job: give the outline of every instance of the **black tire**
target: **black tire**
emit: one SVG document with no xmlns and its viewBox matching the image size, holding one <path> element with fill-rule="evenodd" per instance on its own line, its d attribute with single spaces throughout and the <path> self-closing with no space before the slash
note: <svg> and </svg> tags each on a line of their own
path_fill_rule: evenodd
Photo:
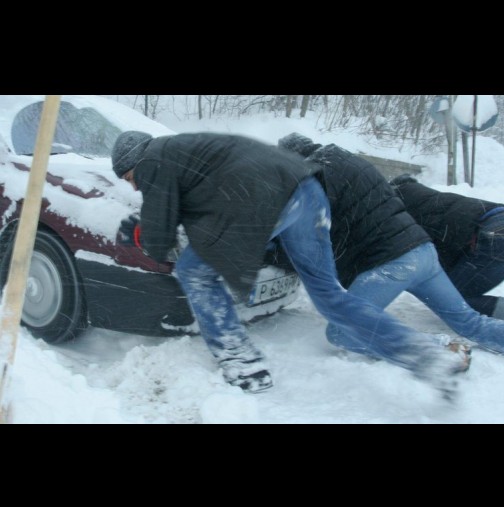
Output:
<svg viewBox="0 0 504 507">
<path fill-rule="evenodd" d="M 52 234 L 40 229 L 37 233 L 28 277 L 24 303 L 22 313 L 21 324 L 29 330 L 34 336 L 39 337 L 52 344 L 58 344 L 76 338 L 87 326 L 87 313 L 85 299 L 80 278 L 73 257 L 62 242 Z M 0 283 L 3 288 L 7 279 L 13 242 L 9 241 L 5 252 L 0 261 Z"/>
</svg>

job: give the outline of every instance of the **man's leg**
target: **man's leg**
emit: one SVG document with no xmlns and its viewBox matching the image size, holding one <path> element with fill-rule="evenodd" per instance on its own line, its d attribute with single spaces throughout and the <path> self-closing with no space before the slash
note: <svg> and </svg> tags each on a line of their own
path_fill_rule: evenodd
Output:
<svg viewBox="0 0 504 507">
<path fill-rule="evenodd" d="M 280 220 L 273 234 L 278 235 L 285 251 L 300 277 L 308 293 L 319 312 L 331 323 L 342 328 L 345 333 L 360 341 L 366 349 L 373 350 L 376 356 L 415 372 L 422 377 L 420 372 L 428 369 L 429 364 L 445 362 L 437 371 L 442 375 L 447 374 L 453 363 L 454 359 L 443 354 L 444 350 L 435 345 L 431 336 L 423 333 L 418 333 L 404 325 L 376 306 L 346 291 L 339 283 L 329 235 L 330 223 L 330 211 L 328 201 L 319 183 L 313 178 L 307 178 L 301 182 Z M 284 226 L 290 213 L 298 213 L 298 218 L 286 227 Z M 456 355 L 447 353 L 451 357 Z"/>
<path fill-rule="evenodd" d="M 491 290 L 504 281 L 504 214 L 501 213 L 485 220 L 480 226 L 474 251 L 464 252 L 455 266 L 447 273 L 452 282 L 472 308 L 480 313 L 504 320 L 504 306 L 501 298 L 484 294 Z"/>
<path fill-rule="evenodd" d="M 439 263 L 437 253 L 434 246 L 429 243 L 429 255 L 422 261 L 430 268 L 430 275 L 419 283 L 413 285 L 409 291 L 423 302 L 451 328 L 460 335 L 477 343 L 482 347 L 500 353 L 504 353 L 504 321 L 490 318 L 477 312 L 467 303 L 446 274 Z"/>
<path fill-rule="evenodd" d="M 440 309 L 454 308 L 454 304 L 464 305 L 463 314 L 467 321 L 467 313 L 480 318 L 478 314 L 468 307 L 446 276 L 443 281 L 439 280 L 437 275 L 443 272 L 437 258 L 437 253 L 433 244 L 429 242 L 418 246 L 412 250 L 393 260 L 361 274 L 357 277 L 349 288 L 349 292 L 365 299 L 382 308 L 386 308 L 398 296 L 405 291 L 412 293 L 428 306 L 431 310 Z M 329 325 L 327 331 L 327 337 L 330 342 L 345 349 L 375 357 L 372 350 L 364 349 L 361 343 L 354 340 L 341 331 L 337 326 Z M 448 348 L 464 357 L 468 368 L 470 363 L 470 346 L 447 336 L 440 337 L 436 336 L 435 343 Z M 420 290 L 415 289 L 420 286 Z"/>
<path fill-rule="evenodd" d="M 500 297 L 485 295 L 486 292 L 492 289 L 499 284 L 499 277 L 494 278 L 487 275 L 491 274 L 493 261 L 487 258 L 483 261 L 486 256 L 479 254 L 464 255 L 447 275 L 448 275 L 453 284 L 461 294 L 470 306 L 480 313 L 489 316 L 493 315 Z"/>
<path fill-rule="evenodd" d="M 348 290 L 349 293 L 362 298 L 383 309 L 395 300 L 402 292 L 407 290 L 421 274 L 419 270 L 419 264 L 417 257 L 422 255 L 420 250 L 423 245 L 397 258 L 363 273 L 355 278 Z M 342 347 L 346 350 L 366 355 L 377 359 L 381 358 L 375 353 L 371 343 L 371 348 L 354 334 L 346 334 L 339 325 L 328 323 L 326 334 L 328 341 L 338 347 Z"/>
<path fill-rule="evenodd" d="M 178 279 L 187 297 L 198 322 L 201 333 L 209 348 L 223 370 L 226 381 L 233 385 L 237 385 L 250 392 L 259 392 L 272 386 L 272 381 L 264 363 L 264 356 L 251 342 L 235 310 L 233 299 L 217 272 L 210 266 L 203 261 L 189 245 L 184 250 L 177 262 L 176 271 Z"/>
</svg>

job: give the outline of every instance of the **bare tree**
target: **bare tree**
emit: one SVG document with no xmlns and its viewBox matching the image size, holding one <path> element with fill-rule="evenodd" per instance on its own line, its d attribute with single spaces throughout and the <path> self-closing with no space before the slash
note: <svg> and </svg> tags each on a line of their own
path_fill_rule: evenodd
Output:
<svg viewBox="0 0 504 507">
<path fill-rule="evenodd" d="M 287 95 L 286 108 L 286 117 L 289 118 L 291 117 L 293 106 L 293 97 L 295 97 L 291 95 Z"/>
<path fill-rule="evenodd" d="M 302 118 L 304 118 L 306 115 L 307 110 L 309 105 L 311 96 L 309 95 L 303 95 L 302 98 L 300 116 Z"/>
<path fill-rule="evenodd" d="M 218 102 L 218 98 L 219 100 L 220 95 L 216 95 L 214 100 L 214 104 L 212 109 L 212 113 L 215 114 L 215 112 Z"/>
<path fill-rule="evenodd" d="M 112 96 L 114 98 L 156 118 L 163 109 L 173 109 L 174 114 L 181 114 L 180 106 L 185 107 L 185 117 L 199 116 L 197 118 L 226 116 L 237 117 L 264 112 L 292 117 L 293 110 L 298 107 L 298 97 L 301 118 L 305 118 L 308 110 L 318 113 L 317 128 L 328 131 L 336 129 L 349 129 L 353 132 L 375 136 L 383 143 L 389 142 L 396 146 L 401 142 L 412 142 L 429 151 L 446 145 L 446 136 L 442 126 L 434 122 L 427 112 L 435 96 L 427 95 L 308 95 L 302 96 L 280 95 L 209 95 L 177 96 L 176 102 L 173 96 L 138 96 Z M 504 118 L 498 118 L 497 124 L 483 134 L 493 137 L 504 144 Z M 494 96 L 500 109 L 504 106 L 504 96 Z"/>
</svg>

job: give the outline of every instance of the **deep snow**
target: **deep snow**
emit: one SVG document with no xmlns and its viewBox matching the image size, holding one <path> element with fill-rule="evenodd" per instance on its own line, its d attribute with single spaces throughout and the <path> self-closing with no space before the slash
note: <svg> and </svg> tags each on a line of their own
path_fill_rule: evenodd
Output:
<svg viewBox="0 0 504 507">
<path fill-rule="evenodd" d="M 6 394 L 11 403 L 12 422 L 19 424 L 72 423 L 188 423 L 288 423 L 386 423 L 504 423 L 504 357 L 474 349 L 472 367 L 462 380 L 460 400 L 453 406 L 446 404 L 432 388 L 414 379 L 404 370 L 383 362 L 369 362 L 360 358 L 338 356 L 324 338 L 325 321 L 314 309 L 305 292 L 301 291 L 299 299 L 281 312 L 249 326 L 250 337 L 267 355 L 275 386 L 272 390 L 256 395 L 247 394 L 225 383 L 201 337 L 149 338 L 92 328 L 76 341 L 62 346 L 50 346 L 21 329 L 11 384 Z M 435 188 L 502 202 L 504 193 L 504 147 L 489 138 L 478 136 L 475 188 L 462 184 L 446 188 L 446 155 L 424 156 L 404 146 L 400 149 L 380 148 L 376 139 L 364 138 L 348 132 L 322 133 L 316 127 L 316 118 L 290 119 L 262 115 L 238 120 L 179 121 L 173 118 L 162 118 L 165 125 L 178 132 L 207 130 L 245 134 L 271 143 L 294 130 L 324 144 L 334 142 L 350 150 L 422 164 L 425 168 L 419 180 Z M 424 331 L 453 334 L 436 316 L 409 294 L 404 294 L 388 308 L 391 312 L 414 328 Z M 458 177 L 461 182 L 463 171 L 459 162 Z M 492 293 L 504 295 L 504 289 L 498 288 Z"/>
</svg>

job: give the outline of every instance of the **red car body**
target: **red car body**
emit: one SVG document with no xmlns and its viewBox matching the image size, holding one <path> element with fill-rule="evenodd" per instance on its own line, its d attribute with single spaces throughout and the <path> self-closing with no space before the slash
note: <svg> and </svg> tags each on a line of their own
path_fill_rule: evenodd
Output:
<svg viewBox="0 0 504 507">
<path fill-rule="evenodd" d="M 23 310 L 22 322 L 33 334 L 55 344 L 75 337 L 89 325 L 125 332 L 154 336 L 168 336 L 196 333 L 198 328 L 185 296 L 176 279 L 174 263 L 159 264 L 136 248 L 125 247 L 117 244 L 116 233 L 121 220 L 139 209 L 141 198 L 127 183 L 117 178 L 111 169 L 110 152 L 116 137 L 123 131 L 132 129 L 148 131 L 153 135 L 167 135 L 175 133 L 127 107 L 100 97 L 88 96 L 63 96 L 54 143 L 54 153 L 50 158 L 38 228 Z M 0 151 L 0 287 L 5 286 L 17 223 L 20 215 L 43 100 L 43 96 L 0 96 L 0 136 L 4 139 Z M 239 313 L 245 321 L 275 312 L 296 298 L 300 280 L 279 252 L 271 251 L 259 278 L 256 289 L 247 301 L 237 301 Z"/>
</svg>

